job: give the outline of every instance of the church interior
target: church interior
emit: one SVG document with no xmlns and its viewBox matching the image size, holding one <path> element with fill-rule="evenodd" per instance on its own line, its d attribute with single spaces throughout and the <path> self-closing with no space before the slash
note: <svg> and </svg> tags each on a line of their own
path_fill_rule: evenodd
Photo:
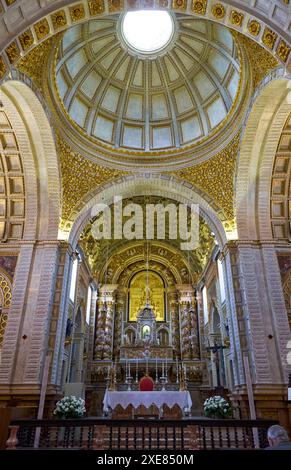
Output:
<svg viewBox="0 0 291 470">
<path fill-rule="evenodd" d="M 115 442 L 123 442 L 125 422 L 136 438 L 140 426 L 162 426 L 164 419 L 176 423 L 178 432 L 164 438 L 183 441 L 184 420 L 212 435 L 201 440 L 223 447 L 212 420 L 205 417 L 205 399 L 219 395 L 232 406 L 229 421 L 258 420 L 258 428 L 268 422 L 282 425 L 291 434 L 291 17 L 289 0 L 64 0 L 0 0 L 0 421 L 2 416 L 0 447 L 23 445 L 30 440 L 43 444 L 47 438 L 21 430 L 29 422 L 52 420 L 57 401 L 70 395 L 84 400 L 86 410 L 81 423 L 96 418 L 95 448 L 103 448 L 97 417 L 105 430 L 112 420 L 123 422 Z M 196 245 L 185 248 L 193 207 L 198 207 Z M 178 231 L 172 214 L 178 214 L 185 231 Z"/>
</svg>

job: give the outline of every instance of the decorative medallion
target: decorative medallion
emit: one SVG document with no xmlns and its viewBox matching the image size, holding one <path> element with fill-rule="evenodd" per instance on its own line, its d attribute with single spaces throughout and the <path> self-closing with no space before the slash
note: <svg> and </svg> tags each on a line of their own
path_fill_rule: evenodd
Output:
<svg viewBox="0 0 291 470">
<path fill-rule="evenodd" d="M 9 45 L 6 49 L 5 51 L 10 62 L 10 63 L 14 63 L 20 56 L 20 50 L 16 42 L 15 41 Z"/>
<path fill-rule="evenodd" d="M 65 11 L 63 10 L 59 10 L 58 12 L 54 13 L 51 17 L 54 29 L 55 30 L 57 30 L 63 27 L 67 24 L 67 20 Z"/>
<path fill-rule="evenodd" d="M 21 44 L 23 50 L 25 51 L 33 45 L 34 41 L 33 35 L 31 30 L 29 29 L 22 33 L 18 38 Z"/>
<path fill-rule="evenodd" d="M 231 24 L 235 25 L 236 26 L 241 27 L 243 22 L 244 16 L 243 14 L 232 9 L 230 19 Z"/>
<path fill-rule="evenodd" d="M 287 62 L 291 48 L 284 42 L 286 41 L 281 40 L 277 48 L 276 53 L 280 58 L 283 62 Z"/>
<path fill-rule="evenodd" d="M 89 11 L 91 16 L 95 16 L 104 13 L 105 9 L 104 2 L 103 0 L 91 0 L 93 1 L 89 1 L 88 6 L 89 4 Z"/>
<path fill-rule="evenodd" d="M 262 40 L 263 42 L 268 48 L 273 49 L 274 47 L 274 45 L 278 36 L 277 34 L 268 28 L 265 28 Z"/>
<path fill-rule="evenodd" d="M 253 36 L 258 36 L 258 33 L 259 35 L 261 29 L 261 25 L 258 21 L 254 20 L 250 20 L 248 24 L 248 29 L 249 33 Z"/>
<path fill-rule="evenodd" d="M 225 16 L 225 7 L 221 4 L 220 3 L 215 5 L 212 8 L 212 13 L 215 18 L 220 19 L 224 18 Z"/>
<path fill-rule="evenodd" d="M 158 3 L 159 7 L 163 8 L 167 8 L 169 5 L 169 4 L 168 0 L 158 0 Z"/>
<path fill-rule="evenodd" d="M 42 39 L 46 37 L 49 33 L 50 32 L 50 28 L 47 20 L 45 18 L 34 25 L 34 28 L 36 33 L 37 39 L 41 40 Z"/>
<path fill-rule="evenodd" d="M 207 7 L 207 0 L 192 0 L 192 4 L 191 7 L 192 11 L 196 13 L 201 15 L 205 15 Z"/>
<path fill-rule="evenodd" d="M 79 4 L 69 8 L 71 18 L 73 22 L 79 21 L 85 17 L 85 12 L 83 4 Z"/>
<path fill-rule="evenodd" d="M 176 9 L 181 11 L 185 11 L 187 6 L 187 0 L 173 0 L 173 9 Z"/>
</svg>

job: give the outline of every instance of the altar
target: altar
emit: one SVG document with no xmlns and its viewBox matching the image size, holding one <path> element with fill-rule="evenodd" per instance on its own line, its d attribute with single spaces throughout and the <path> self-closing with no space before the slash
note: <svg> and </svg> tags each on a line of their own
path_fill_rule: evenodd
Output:
<svg viewBox="0 0 291 470">
<path fill-rule="evenodd" d="M 189 391 L 148 391 L 150 392 L 142 391 L 112 391 L 106 390 L 103 402 L 103 411 L 106 415 L 110 411 L 115 409 L 119 406 L 124 410 L 131 406 L 133 410 L 137 410 L 139 407 L 143 407 L 148 410 L 151 406 L 155 406 L 159 411 L 159 415 L 163 416 L 163 407 L 167 406 L 170 410 L 177 406 L 179 407 L 183 415 L 191 413 L 192 401 Z"/>
</svg>

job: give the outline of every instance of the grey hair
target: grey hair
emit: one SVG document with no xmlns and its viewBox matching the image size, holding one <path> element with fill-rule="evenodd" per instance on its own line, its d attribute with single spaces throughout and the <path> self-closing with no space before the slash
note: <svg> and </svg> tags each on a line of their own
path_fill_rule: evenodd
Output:
<svg viewBox="0 0 291 470">
<path fill-rule="evenodd" d="M 281 441 L 288 441 L 289 439 L 287 431 L 281 426 L 277 425 L 272 425 L 268 430 L 268 437 L 272 439 L 278 439 Z"/>
</svg>

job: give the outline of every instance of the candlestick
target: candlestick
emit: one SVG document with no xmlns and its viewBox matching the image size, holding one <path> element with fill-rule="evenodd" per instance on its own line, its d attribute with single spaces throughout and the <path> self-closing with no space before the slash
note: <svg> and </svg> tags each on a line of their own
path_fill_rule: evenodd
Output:
<svg viewBox="0 0 291 470">
<path fill-rule="evenodd" d="M 158 383 L 158 370 L 157 357 L 156 358 L 156 383 Z"/>
<path fill-rule="evenodd" d="M 130 363 L 129 361 L 128 368 L 128 376 L 131 377 Z"/>
<path fill-rule="evenodd" d="M 164 361 L 162 364 L 162 375 L 164 378 L 164 371 L 165 373 L 164 366 Z"/>
<path fill-rule="evenodd" d="M 138 383 L 138 359 L 136 359 L 136 383 Z"/>
</svg>

